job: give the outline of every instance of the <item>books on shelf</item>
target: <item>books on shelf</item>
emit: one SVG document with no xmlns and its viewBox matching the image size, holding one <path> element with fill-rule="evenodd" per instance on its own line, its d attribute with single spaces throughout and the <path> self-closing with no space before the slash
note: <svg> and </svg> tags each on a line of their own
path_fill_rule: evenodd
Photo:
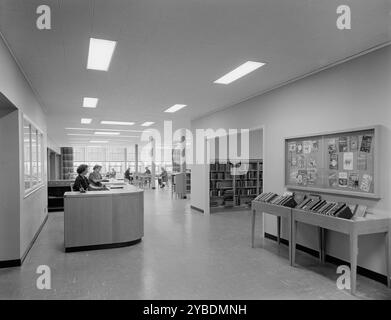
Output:
<svg viewBox="0 0 391 320">
<path fill-rule="evenodd" d="M 240 161 L 231 160 L 226 163 L 214 163 L 210 164 L 210 207 L 216 207 L 216 201 L 214 198 L 219 197 L 225 198 L 224 202 L 217 205 L 225 207 L 231 206 L 248 207 L 253 199 L 262 191 L 262 160 L 254 159 L 242 164 Z"/>
<path fill-rule="evenodd" d="M 310 212 L 320 214 L 346 219 L 350 219 L 354 216 L 359 217 L 364 217 L 367 207 L 363 205 L 351 204 L 340 202 L 329 201 L 321 199 L 321 196 L 312 194 L 306 195 L 296 195 L 292 193 L 282 195 L 278 195 L 272 192 L 266 192 L 258 195 L 253 201 L 256 201 L 268 203 L 273 205 L 284 206 L 302 210 L 306 212 Z"/>
</svg>

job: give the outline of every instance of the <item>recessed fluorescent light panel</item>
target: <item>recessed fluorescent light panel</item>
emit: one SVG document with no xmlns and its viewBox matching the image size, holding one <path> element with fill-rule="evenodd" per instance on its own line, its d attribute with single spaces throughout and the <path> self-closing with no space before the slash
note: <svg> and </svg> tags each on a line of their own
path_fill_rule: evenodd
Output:
<svg viewBox="0 0 391 320">
<path fill-rule="evenodd" d="M 81 120 L 81 124 L 90 124 L 92 121 L 92 119 L 88 118 L 82 118 Z"/>
<path fill-rule="evenodd" d="M 176 112 L 181 109 L 187 106 L 188 105 L 180 104 L 176 104 L 171 107 L 165 110 L 165 112 L 172 113 Z"/>
<path fill-rule="evenodd" d="M 144 123 L 140 125 L 146 127 L 147 127 L 152 125 L 156 122 L 144 122 Z"/>
<path fill-rule="evenodd" d="M 114 121 L 101 121 L 101 124 L 110 125 L 118 125 L 129 126 L 134 125 L 134 122 L 130 122 Z"/>
<path fill-rule="evenodd" d="M 221 84 L 229 84 L 238 79 L 265 65 L 265 63 L 260 62 L 248 61 L 238 67 L 225 75 L 214 82 L 214 83 Z"/>
<path fill-rule="evenodd" d="M 95 137 L 98 135 L 90 134 L 73 133 L 69 133 L 66 135 L 71 136 L 76 136 L 91 137 Z M 114 136 L 111 138 L 116 138 L 116 137 L 123 138 L 141 138 L 138 136 L 127 136 L 119 135 L 121 136 L 115 135 L 115 137 Z M 112 135 L 108 135 L 106 136 L 110 136 Z"/>
<path fill-rule="evenodd" d="M 97 98 L 85 97 L 83 99 L 83 107 L 88 108 L 96 108 L 98 101 L 98 99 Z"/>
<path fill-rule="evenodd" d="M 104 71 L 108 71 L 109 67 L 116 45 L 116 41 L 105 40 L 103 39 L 90 38 L 88 58 L 87 69 L 90 69 Z"/>
<path fill-rule="evenodd" d="M 124 132 L 128 132 L 141 133 L 145 131 L 143 130 L 133 130 L 115 129 L 111 129 L 105 128 L 104 130 L 107 131 Z M 90 131 L 96 131 L 103 130 L 102 128 L 75 128 L 67 127 L 66 130 L 73 130 Z"/>
<path fill-rule="evenodd" d="M 96 135 L 120 135 L 120 133 L 118 132 L 106 132 L 98 131 L 93 133 Z"/>
<path fill-rule="evenodd" d="M 90 143 L 108 143 L 108 141 L 98 140 L 91 140 Z"/>
</svg>

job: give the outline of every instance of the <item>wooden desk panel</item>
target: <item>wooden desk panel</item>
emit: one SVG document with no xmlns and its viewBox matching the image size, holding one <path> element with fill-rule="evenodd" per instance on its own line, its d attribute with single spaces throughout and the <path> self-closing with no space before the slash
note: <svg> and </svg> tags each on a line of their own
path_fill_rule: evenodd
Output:
<svg viewBox="0 0 391 320">
<path fill-rule="evenodd" d="M 129 244 L 139 240 L 144 236 L 144 191 L 129 185 L 122 189 L 113 189 L 109 191 L 90 191 L 86 193 L 74 192 L 67 192 L 65 196 L 64 227 L 64 244 L 66 251 L 87 250 L 96 248 L 98 246 L 109 246 Z"/>
</svg>

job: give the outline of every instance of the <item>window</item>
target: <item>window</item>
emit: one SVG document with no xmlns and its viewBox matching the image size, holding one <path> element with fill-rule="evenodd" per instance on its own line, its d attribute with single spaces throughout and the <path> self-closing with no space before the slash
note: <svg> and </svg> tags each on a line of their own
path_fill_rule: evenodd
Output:
<svg viewBox="0 0 391 320">
<path fill-rule="evenodd" d="M 25 119 L 24 122 L 24 172 L 25 190 L 30 189 L 31 185 L 31 143 L 30 145 L 31 140 L 30 133 L 31 135 L 30 129 L 30 125 Z"/>
<path fill-rule="evenodd" d="M 114 169 L 117 174 L 117 179 L 122 177 L 129 166 L 132 173 L 135 171 L 135 146 L 127 147 L 119 147 L 115 146 L 109 147 L 81 146 L 73 147 L 74 159 L 74 171 L 76 176 L 77 167 L 81 164 L 86 164 L 89 166 L 91 171 L 94 165 L 98 164 L 102 166 L 101 174 L 104 175 Z M 144 172 L 143 162 L 139 162 L 139 172 Z"/>
<path fill-rule="evenodd" d="M 43 154 L 43 137 L 42 133 L 31 124 L 28 120 L 24 119 L 23 127 L 24 137 L 23 135 L 24 147 L 24 173 L 25 193 L 29 192 L 36 187 L 42 185 L 43 181 L 43 164 L 42 160 Z"/>
</svg>

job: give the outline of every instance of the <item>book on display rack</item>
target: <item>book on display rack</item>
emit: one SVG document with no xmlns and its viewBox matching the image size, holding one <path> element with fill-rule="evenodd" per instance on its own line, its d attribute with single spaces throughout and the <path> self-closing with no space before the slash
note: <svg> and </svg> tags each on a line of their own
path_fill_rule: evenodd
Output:
<svg viewBox="0 0 391 320">
<path fill-rule="evenodd" d="M 321 199 L 321 195 L 307 194 L 296 194 L 292 192 L 287 192 L 281 195 L 271 192 L 265 192 L 257 196 L 254 200 L 255 201 L 267 203 L 274 205 L 283 206 L 302 210 L 307 212 L 347 219 L 351 219 L 353 217 L 365 217 L 367 207 L 365 205 L 349 204 L 342 202 L 334 202 Z"/>
</svg>

